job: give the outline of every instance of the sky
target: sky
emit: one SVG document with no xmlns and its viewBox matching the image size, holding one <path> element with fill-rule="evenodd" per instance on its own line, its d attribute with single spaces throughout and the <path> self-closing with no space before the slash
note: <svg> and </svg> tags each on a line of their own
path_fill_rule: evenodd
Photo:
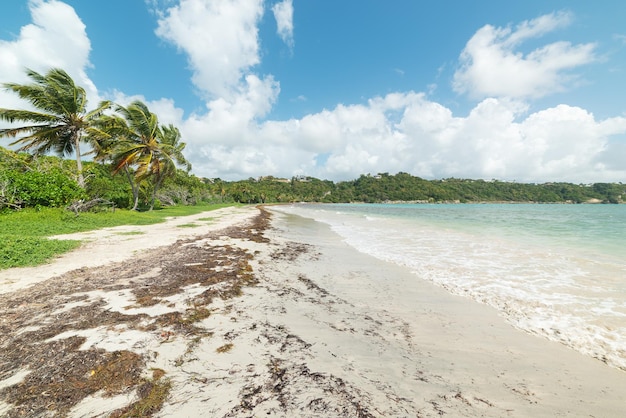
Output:
<svg viewBox="0 0 626 418">
<path fill-rule="evenodd" d="M 104 98 L 125 106 L 134 100 L 143 100 L 163 123 L 178 126 L 196 176 L 236 180 L 269 175 L 289 178 L 302 175 L 337 181 L 354 179 L 363 174 L 406 172 L 426 179 L 463 178 L 540 183 L 554 181 L 581 183 L 626 181 L 626 8 L 618 0 L 526 0 L 522 2 L 447 0 L 432 1 L 398 0 L 3 0 L 0 18 L 0 82 L 27 83 L 26 67 L 42 73 L 55 66 L 66 70 L 88 93 L 90 109 Z M 15 94 L 1 90 L 0 108 L 28 108 Z M 10 139 L 2 138 L 0 146 L 8 146 Z"/>
</svg>

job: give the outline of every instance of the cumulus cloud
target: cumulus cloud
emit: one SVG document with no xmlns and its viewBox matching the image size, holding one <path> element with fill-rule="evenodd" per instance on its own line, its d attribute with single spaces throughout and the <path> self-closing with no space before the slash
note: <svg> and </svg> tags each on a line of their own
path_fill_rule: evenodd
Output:
<svg viewBox="0 0 626 418">
<path fill-rule="evenodd" d="M 293 14 L 294 12 L 292 0 L 284 0 L 271 7 L 277 24 L 277 33 L 286 44 L 292 49 L 294 45 L 293 32 Z"/>
<path fill-rule="evenodd" d="M 591 43 L 574 45 L 564 41 L 551 43 L 525 54 L 517 49 L 526 41 L 535 38 L 570 24 L 572 17 L 570 13 L 560 12 L 545 15 L 529 21 L 524 21 L 514 29 L 510 27 L 499 28 L 487 25 L 478 30 L 468 42 L 460 57 L 460 67 L 454 75 L 453 87 L 458 93 L 467 94 L 474 98 L 497 97 L 526 98 L 536 98 L 567 89 L 577 77 L 570 70 L 592 62 L 596 59 L 594 55 L 595 45 Z"/>
<path fill-rule="evenodd" d="M 182 126 L 183 134 L 187 133 L 191 143 L 211 142 L 215 144 L 226 143 L 233 145 L 246 140 L 247 136 L 240 134 L 241 127 L 248 127 L 257 119 L 264 117 L 271 109 L 280 91 L 280 86 L 271 75 L 260 77 L 253 73 L 254 66 L 260 62 L 258 31 L 258 24 L 263 14 L 263 0 L 181 0 L 179 4 L 164 11 L 158 22 L 157 35 L 171 42 L 187 55 L 193 73 L 192 80 L 196 87 L 203 92 L 207 105 L 207 114 L 193 115 Z M 195 130 L 201 125 L 203 130 Z"/>
<path fill-rule="evenodd" d="M 41 73 L 46 73 L 52 67 L 62 68 L 72 76 L 76 83 L 84 87 L 87 91 L 89 99 L 94 105 L 98 98 L 97 89 L 86 73 L 86 69 L 90 67 L 89 56 L 91 44 L 86 32 L 85 26 L 72 7 L 62 2 L 55 0 L 29 0 L 28 6 L 34 22 L 22 27 L 17 38 L 9 41 L 0 40 L 0 80 L 7 82 L 25 83 L 30 81 L 25 74 L 25 69 L 29 68 Z M 0 100 L 4 107 L 25 108 L 26 104 L 15 95 L 11 93 L 0 91 Z"/>
<path fill-rule="evenodd" d="M 187 55 L 190 66 L 193 72 L 193 82 L 205 95 L 208 100 L 218 97 L 229 98 L 236 94 L 242 79 L 252 67 L 260 62 L 258 32 L 257 24 L 263 13 L 263 0 L 181 0 L 179 4 L 166 10 L 158 22 L 157 35 L 173 44 Z"/>
<path fill-rule="evenodd" d="M 188 139 L 192 143 L 194 168 L 209 177 L 237 179 L 269 174 L 289 177 L 300 173 L 333 180 L 351 179 L 365 173 L 404 171 L 427 178 L 461 177 L 535 182 L 550 181 L 618 181 L 625 173 L 603 159 L 623 149 L 612 138 L 626 133 L 626 118 L 619 117 L 597 120 L 586 110 L 576 107 L 561 105 L 524 116 L 528 109 L 526 103 L 505 99 L 488 98 L 478 103 L 466 117 L 455 116 L 449 108 L 428 100 L 424 93 L 404 92 L 374 98 L 362 105 L 341 105 L 299 119 L 227 124 L 208 117 L 190 119 L 184 124 Z M 216 125 L 224 129 L 214 133 Z"/>
</svg>

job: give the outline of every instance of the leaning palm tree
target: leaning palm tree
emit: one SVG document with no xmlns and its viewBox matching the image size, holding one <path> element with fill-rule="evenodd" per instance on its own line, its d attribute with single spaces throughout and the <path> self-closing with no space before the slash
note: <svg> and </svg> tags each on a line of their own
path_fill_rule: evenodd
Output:
<svg viewBox="0 0 626 418">
<path fill-rule="evenodd" d="M 180 132 L 173 124 L 166 126 L 161 126 L 160 145 L 154 156 L 150 165 L 149 175 L 153 180 L 152 195 L 150 202 L 150 210 L 154 209 L 154 203 L 157 192 L 161 187 L 166 178 L 174 176 L 176 173 L 177 166 L 181 166 L 185 168 L 188 173 L 191 168 L 191 163 L 187 160 L 183 154 L 186 144 L 180 141 L 181 137 Z"/>
<path fill-rule="evenodd" d="M 114 116 L 114 122 L 110 124 L 111 128 L 104 130 L 111 133 L 112 137 L 117 139 L 118 143 L 114 146 L 113 159 L 113 174 L 117 174 L 121 170 L 125 171 L 132 187 L 134 182 L 134 205 L 133 209 L 137 209 L 139 184 L 150 177 L 156 172 L 160 171 L 160 164 L 158 157 L 161 151 L 161 139 L 163 134 L 158 122 L 157 116 L 149 110 L 145 103 L 138 101 L 134 101 L 126 107 L 116 106 L 115 110 L 119 116 Z M 134 170 L 134 175 L 130 176 L 131 166 Z"/>
<path fill-rule="evenodd" d="M 113 176 L 123 171 L 128 181 L 131 188 L 133 203 L 132 210 L 136 210 L 138 206 L 140 186 L 132 171 L 133 159 L 128 154 L 130 150 L 136 147 L 137 139 L 125 119 L 118 115 L 103 115 L 94 122 L 94 128 L 89 132 L 88 140 L 93 147 L 94 160 L 103 163 L 111 163 L 113 167 Z"/>
<path fill-rule="evenodd" d="M 161 134 L 157 116 L 149 110 L 147 106 L 141 101 L 134 101 L 126 107 L 118 105 L 114 107 L 117 114 L 110 118 L 105 117 L 101 119 L 105 125 L 101 130 L 109 133 L 112 139 L 116 141 L 112 149 L 113 171 L 114 175 L 124 170 L 133 190 L 134 200 L 133 210 L 137 210 L 138 200 L 139 183 L 149 177 L 151 166 L 160 146 L 159 141 Z M 131 169 L 134 169 L 134 175 L 131 175 Z"/>
<path fill-rule="evenodd" d="M 19 110 L 0 108 L 0 119 L 12 123 L 25 121 L 28 125 L 0 129 L 0 137 L 20 137 L 10 145 L 20 145 L 19 151 L 30 151 L 34 154 L 39 155 L 54 152 L 61 156 L 75 154 L 77 169 L 77 182 L 83 188 L 85 184 L 82 169 L 80 144 L 84 141 L 84 134 L 90 129 L 92 122 L 111 106 L 109 101 L 103 101 L 93 110 L 87 111 L 87 99 L 85 89 L 76 85 L 71 77 L 63 69 L 53 68 L 43 75 L 29 69 L 26 74 L 34 82 L 29 84 L 4 83 L 3 87 L 7 90 L 17 93 L 19 97 L 31 103 L 36 110 Z"/>
<path fill-rule="evenodd" d="M 153 187 L 150 210 L 153 209 L 157 192 L 166 178 L 175 175 L 177 165 L 182 166 L 188 171 L 191 170 L 191 164 L 184 156 L 182 152 L 187 144 L 181 141 L 181 135 L 179 129 L 171 124 L 167 126 L 161 126 L 161 137 L 160 146 L 153 159 L 150 168 L 150 174 L 153 179 Z"/>
<path fill-rule="evenodd" d="M 159 147 L 159 141 L 161 133 L 156 114 L 152 113 L 144 103 L 140 101 L 134 101 L 126 107 L 117 105 L 115 109 L 125 122 L 122 126 L 117 127 L 115 134 L 124 141 L 124 146 L 119 149 L 115 157 L 116 163 L 114 170 L 118 171 L 125 165 L 136 165 L 136 176 L 139 178 L 144 177 L 149 171 L 152 160 Z"/>
<path fill-rule="evenodd" d="M 176 165 L 181 165 L 190 170 L 191 166 L 182 153 L 186 144 L 180 142 L 180 131 L 172 125 L 160 127 L 157 116 L 141 101 L 135 101 L 126 106 L 115 105 L 115 115 L 102 115 L 95 123 L 88 137 L 96 153 L 95 160 L 111 160 L 114 175 L 123 170 L 131 186 L 134 201 L 133 210 L 137 210 L 140 186 L 145 180 L 152 179 L 153 185 L 151 200 L 151 209 L 153 208 L 156 194 L 164 179 L 176 173 Z"/>
</svg>

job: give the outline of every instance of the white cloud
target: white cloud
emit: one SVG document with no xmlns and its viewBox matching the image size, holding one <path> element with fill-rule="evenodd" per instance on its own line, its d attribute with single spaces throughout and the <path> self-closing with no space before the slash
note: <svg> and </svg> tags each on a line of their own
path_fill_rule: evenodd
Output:
<svg viewBox="0 0 626 418">
<path fill-rule="evenodd" d="M 26 83 L 30 82 L 25 73 L 25 69 L 29 68 L 41 73 L 45 73 L 51 68 L 55 67 L 62 68 L 70 74 L 77 84 L 83 86 L 87 91 L 90 106 L 95 106 L 99 98 L 96 87 L 86 74 L 86 69 L 90 67 L 89 56 L 91 44 L 86 32 L 85 26 L 72 7 L 62 2 L 54 0 L 31 0 L 27 3 L 32 16 L 33 22 L 22 27 L 17 39 L 8 41 L 0 40 L 0 81 L 5 82 Z M 0 102 L 4 108 L 27 108 L 28 104 L 20 99 L 15 94 L 0 90 Z"/>
<path fill-rule="evenodd" d="M 438 103 L 429 101 L 423 93 L 406 92 L 370 99 L 366 105 L 342 105 L 297 119 L 259 122 L 237 119 L 236 113 L 211 111 L 207 116 L 190 119 L 184 124 L 187 141 L 194 150 L 190 157 L 197 173 L 210 177 L 237 179 L 269 174 L 287 177 L 300 173 L 335 180 L 355 178 L 364 173 L 394 172 L 403 171 L 429 178 L 460 177 L 538 182 L 547 181 L 620 181 L 626 173 L 605 159 L 611 156 L 611 149 L 620 150 L 619 143 L 613 143 L 610 138 L 626 134 L 626 118 L 620 117 L 598 120 L 590 113 L 581 108 L 561 105 L 524 116 L 528 110 L 523 102 L 491 98 L 483 100 L 465 117 L 454 116 L 451 110 Z"/>
<path fill-rule="evenodd" d="M 577 77 L 569 71 L 594 61 L 594 53 L 595 45 L 591 43 L 574 45 L 568 42 L 557 42 L 549 44 L 525 54 L 516 49 L 526 40 L 537 37 L 569 24 L 572 18 L 570 14 L 562 12 L 549 14 L 520 24 L 514 30 L 509 27 L 499 28 L 487 25 L 478 30 L 468 42 L 460 57 L 461 66 L 454 75 L 453 86 L 455 91 L 478 98 L 491 97 L 536 98 L 567 89 Z"/>
<path fill-rule="evenodd" d="M 207 114 L 194 114 L 183 122 L 181 130 L 188 145 L 190 159 L 196 173 L 203 176 L 233 179 L 271 175 L 287 177 L 303 174 L 335 180 L 355 178 L 364 173 L 403 171 L 429 178 L 461 177 L 529 181 L 568 181 L 615 180 L 617 171 L 605 169 L 598 161 L 605 155 L 612 136 L 626 133 L 626 118 L 616 118 L 597 122 L 591 114 L 580 108 L 560 106 L 525 116 L 529 106 L 517 99 L 489 98 L 483 100 L 465 117 L 454 116 L 449 108 L 428 100 L 424 93 L 400 92 L 370 99 L 366 104 L 341 105 L 296 119 L 284 121 L 262 120 L 278 97 L 279 85 L 270 77 L 261 79 L 251 73 L 252 64 L 258 59 L 256 49 L 247 49 L 245 43 L 229 48 L 241 58 L 213 63 L 215 75 L 226 71 L 237 76 L 212 79 L 220 88 L 206 84 L 207 91 L 225 93 L 207 102 Z M 566 69 L 587 62 L 592 55 L 575 55 L 589 47 L 572 47 L 563 43 L 553 43 L 523 56 L 512 49 L 528 38 L 539 36 L 567 23 L 569 15 L 554 14 L 523 23 L 515 30 L 484 27 L 469 42 L 465 54 L 473 60 L 465 67 L 465 73 L 457 72 L 457 82 L 465 77 L 470 93 L 491 93 L 476 72 L 481 65 L 507 63 L 520 73 L 519 83 L 498 79 L 502 74 L 489 73 L 496 96 L 527 97 L 547 88 L 541 81 L 543 76 L 552 81 Z M 177 38 L 178 45 L 190 54 L 190 62 L 214 59 L 214 51 L 199 59 L 185 38 Z M 181 20 L 176 24 L 193 30 L 197 17 L 187 21 Z M 248 26 L 245 39 L 256 39 L 256 29 Z M 195 11 L 195 15 L 207 12 L 211 22 L 219 16 L 204 9 Z M 218 17 L 236 25 L 243 20 L 227 16 Z M 183 14 L 170 12 L 169 19 L 182 18 Z M 190 7 L 190 2 L 182 2 L 180 8 Z M 202 73 L 197 73 L 194 80 L 203 80 Z M 259 21 L 248 18 L 247 23 Z"/>
<path fill-rule="evenodd" d="M 189 63 L 193 72 L 193 82 L 205 94 L 207 99 L 213 99 L 217 97 L 227 98 L 237 94 L 242 78 L 249 72 L 251 68 L 260 62 L 258 32 L 257 24 L 263 13 L 263 0 L 181 0 L 179 4 L 168 9 L 159 20 L 156 34 L 175 45 L 188 56 Z"/>
<path fill-rule="evenodd" d="M 61 68 L 69 74 L 77 85 L 85 88 L 89 102 L 87 106 L 88 110 L 92 109 L 102 100 L 95 85 L 85 71 L 92 66 L 89 60 L 91 44 L 87 34 L 85 25 L 72 7 L 60 1 L 54 0 L 29 0 L 28 5 L 33 22 L 22 27 L 16 39 L 6 41 L 0 39 L 0 82 L 29 83 L 33 81 L 27 77 L 25 69 L 29 68 L 44 75 L 50 68 Z M 5 108 L 24 109 L 32 109 L 30 103 L 22 100 L 16 94 L 0 89 L 0 106 Z M 2 138 L 0 145 L 8 147 L 14 138 Z M 2 121 L 0 127 L 6 127 L 12 124 Z"/>
<path fill-rule="evenodd" d="M 294 28 L 293 23 L 293 14 L 294 12 L 292 0 L 284 0 L 271 7 L 277 24 L 277 33 L 281 38 L 291 49 L 294 45 L 293 32 Z"/>
</svg>

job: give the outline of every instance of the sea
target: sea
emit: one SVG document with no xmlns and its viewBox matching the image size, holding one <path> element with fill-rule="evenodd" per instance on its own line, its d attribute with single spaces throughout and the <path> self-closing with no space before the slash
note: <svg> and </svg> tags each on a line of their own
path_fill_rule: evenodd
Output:
<svg viewBox="0 0 626 418">
<path fill-rule="evenodd" d="M 410 269 L 418 280 L 426 280 L 451 292 L 493 307 L 513 326 L 520 330 L 562 343 L 586 355 L 597 358 L 609 365 L 626 371 L 626 205 L 575 204 L 295 204 L 275 207 L 271 209 L 308 218 L 327 224 L 348 244 L 363 253 Z"/>
</svg>

